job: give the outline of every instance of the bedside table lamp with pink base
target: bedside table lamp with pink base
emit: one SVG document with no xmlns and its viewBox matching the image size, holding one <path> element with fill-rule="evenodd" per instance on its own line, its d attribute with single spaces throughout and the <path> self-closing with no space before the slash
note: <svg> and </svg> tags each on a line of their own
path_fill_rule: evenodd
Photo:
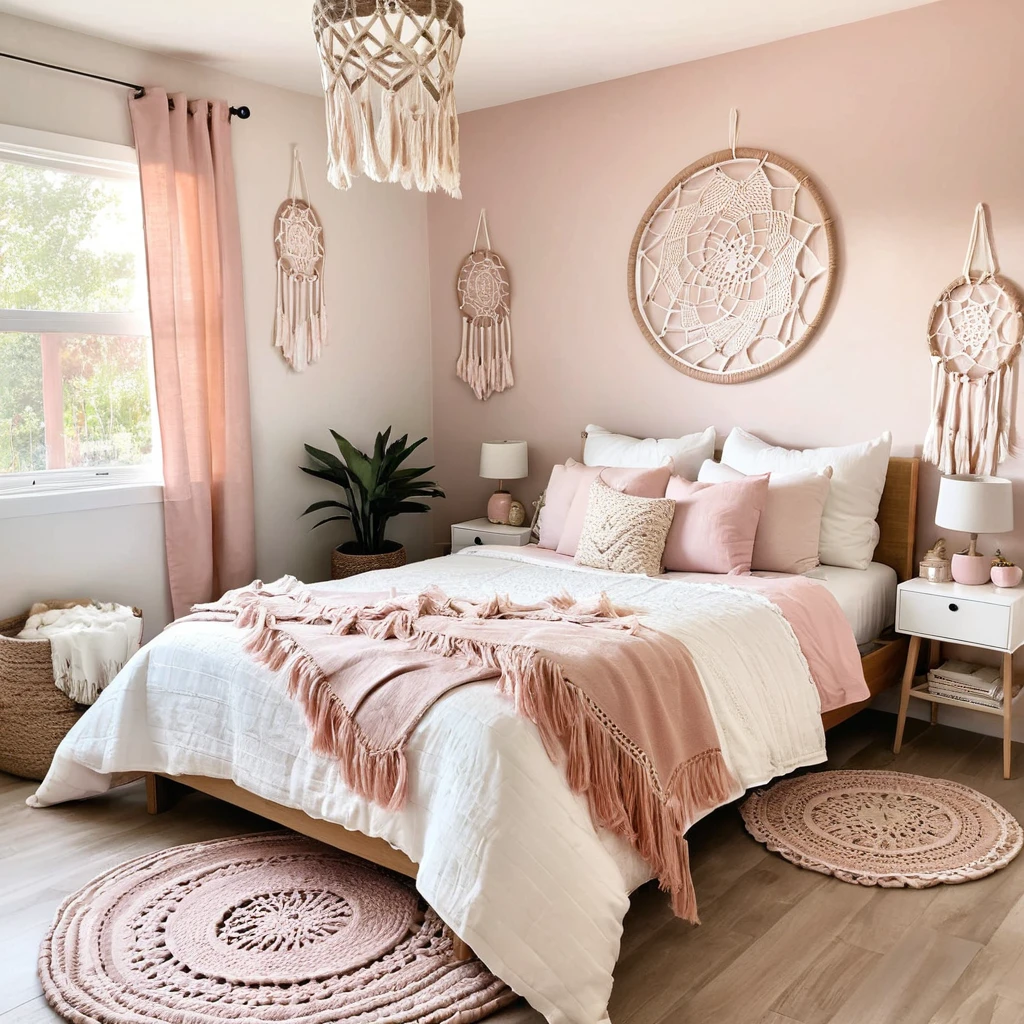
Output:
<svg viewBox="0 0 1024 1024">
<path fill-rule="evenodd" d="M 994 534 L 1011 532 L 1014 526 L 1012 488 L 1010 480 L 991 476 L 950 475 L 941 478 L 935 517 L 935 522 L 940 528 L 968 533 L 971 537 L 968 553 L 952 555 L 951 572 L 955 582 L 968 585 L 980 585 L 990 582 L 991 557 L 977 553 L 977 539 L 979 534 Z"/>
<path fill-rule="evenodd" d="M 528 449 L 526 441 L 496 441 L 482 443 L 479 475 L 484 479 L 498 480 L 498 488 L 488 501 L 487 518 L 492 524 L 508 524 L 512 500 L 511 494 L 504 489 L 504 481 L 526 478 L 528 474 Z"/>
</svg>

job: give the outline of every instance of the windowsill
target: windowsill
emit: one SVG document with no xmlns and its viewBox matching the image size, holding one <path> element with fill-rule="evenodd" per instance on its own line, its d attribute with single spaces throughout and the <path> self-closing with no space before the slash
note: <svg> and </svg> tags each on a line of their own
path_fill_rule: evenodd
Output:
<svg viewBox="0 0 1024 1024">
<path fill-rule="evenodd" d="M 0 519 L 29 517 L 144 504 L 160 503 L 163 499 L 163 486 L 158 482 L 94 486 L 85 486 L 74 488 L 0 492 Z"/>
</svg>

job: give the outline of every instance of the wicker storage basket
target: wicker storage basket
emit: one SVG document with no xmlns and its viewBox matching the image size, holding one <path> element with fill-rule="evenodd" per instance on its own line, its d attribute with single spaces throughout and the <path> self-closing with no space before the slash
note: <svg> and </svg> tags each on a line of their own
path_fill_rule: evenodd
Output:
<svg viewBox="0 0 1024 1024">
<path fill-rule="evenodd" d="M 16 639 L 29 617 L 27 613 L 0 621 L 0 771 L 30 779 L 41 780 L 48 770 L 57 746 L 86 709 L 85 705 L 78 705 L 54 685 L 49 640 Z M 134 610 L 141 617 L 141 610 Z"/>
<path fill-rule="evenodd" d="M 406 549 L 402 545 L 394 544 L 394 549 L 375 555 L 363 555 L 344 551 L 347 544 L 332 551 L 332 579 L 338 580 L 374 570 L 395 568 L 405 565 L 407 561 Z"/>
</svg>

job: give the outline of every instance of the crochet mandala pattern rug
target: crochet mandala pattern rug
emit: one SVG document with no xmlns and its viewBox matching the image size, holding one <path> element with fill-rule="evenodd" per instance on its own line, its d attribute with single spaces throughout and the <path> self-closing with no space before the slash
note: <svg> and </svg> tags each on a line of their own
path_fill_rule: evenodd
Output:
<svg viewBox="0 0 1024 1024">
<path fill-rule="evenodd" d="M 780 781 L 749 796 L 740 809 L 746 828 L 754 838 L 793 863 L 855 884 L 918 888 L 966 882 L 986 876 L 1007 865 L 1021 851 L 1024 835 L 1020 824 L 1005 808 L 980 792 L 951 781 L 889 771 L 843 770 L 810 773 Z"/>
<path fill-rule="evenodd" d="M 222 1024 L 227 1021 L 321 1024 L 352 1021 L 403 1024 L 469 1024 L 516 1000 L 516 995 L 477 960 L 455 961 L 450 936 L 434 912 L 424 906 L 411 881 L 290 832 L 272 832 L 180 846 L 130 861 L 102 874 L 63 902 L 40 952 L 39 973 L 47 1000 L 60 1015 L 79 1024 L 186 1021 L 190 1024 Z"/>
</svg>

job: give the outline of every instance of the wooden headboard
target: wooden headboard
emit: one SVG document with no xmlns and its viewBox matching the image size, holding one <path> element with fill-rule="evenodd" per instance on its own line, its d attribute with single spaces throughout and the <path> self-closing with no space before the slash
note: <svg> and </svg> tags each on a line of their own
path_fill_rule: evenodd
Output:
<svg viewBox="0 0 1024 1024">
<path fill-rule="evenodd" d="M 877 519 L 880 529 L 880 539 L 874 555 L 874 560 L 892 567 L 896 572 L 900 583 L 917 575 L 914 559 L 918 486 L 920 460 L 915 457 L 891 457 Z"/>
</svg>

